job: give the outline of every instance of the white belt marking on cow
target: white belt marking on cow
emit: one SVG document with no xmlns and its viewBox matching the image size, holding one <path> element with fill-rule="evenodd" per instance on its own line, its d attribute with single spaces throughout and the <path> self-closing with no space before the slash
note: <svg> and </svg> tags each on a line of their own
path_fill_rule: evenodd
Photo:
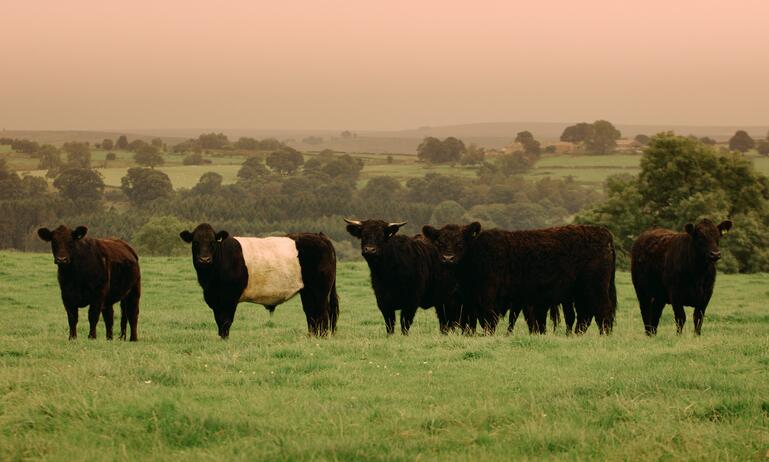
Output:
<svg viewBox="0 0 769 462">
<path fill-rule="evenodd" d="M 239 301 L 243 301 L 266 305 L 275 305 L 280 304 L 292 298 L 303 288 L 303 283 L 296 245 L 295 241 L 287 237 L 252 238 L 248 237 L 235 237 L 241 246 L 246 267 L 248 271 L 248 284 L 241 295 Z"/>
</svg>

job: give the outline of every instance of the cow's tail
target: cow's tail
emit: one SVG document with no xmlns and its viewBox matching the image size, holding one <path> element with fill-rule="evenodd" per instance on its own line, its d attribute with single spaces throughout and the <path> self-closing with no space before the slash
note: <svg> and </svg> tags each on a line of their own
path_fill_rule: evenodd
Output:
<svg viewBox="0 0 769 462">
<path fill-rule="evenodd" d="M 337 292 L 336 287 L 336 281 L 334 281 L 332 285 L 329 297 L 330 317 L 330 324 L 331 332 L 332 334 L 336 331 L 336 326 L 339 315 L 339 301 Z"/>
<path fill-rule="evenodd" d="M 609 286 L 609 293 L 611 305 L 611 314 L 612 312 L 610 329 L 613 328 L 615 321 L 617 305 L 618 305 L 615 279 L 616 269 L 616 250 L 612 239 L 610 245 L 612 256 L 612 261 L 611 274 Z"/>
<path fill-rule="evenodd" d="M 560 322 L 561 319 L 559 307 L 558 303 L 550 306 L 549 311 L 550 318 L 553 326 L 553 332 L 555 332 Z"/>
</svg>

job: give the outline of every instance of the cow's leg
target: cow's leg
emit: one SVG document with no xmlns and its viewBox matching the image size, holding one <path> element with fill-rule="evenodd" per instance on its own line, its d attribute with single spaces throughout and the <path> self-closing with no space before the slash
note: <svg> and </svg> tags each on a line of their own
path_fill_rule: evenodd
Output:
<svg viewBox="0 0 769 462">
<path fill-rule="evenodd" d="M 72 340 L 77 339 L 78 308 L 79 307 L 72 305 L 67 305 L 65 307 L 67 315 L 69 328 L 69 339 Z"/>
<path fill-rule="evenodd" d="M 127 322 L 130 326 L 130 334 L 129 341 L 138 341 L 138 319 L 140 311 L 140 299 L 141 289 L 138 281 L 135 286 L 121 303 L 121 308 L 123 307 L 123 303 L 125 303 L 125 311 L 123 315 L 120 315 L 127 317 Z M 121 316 L 121 337 L 125 340 L 125 327 L 126 321 Z"/>
<path fill-rule="evenodd" d="M 236 302 L 217 308 L 219 309 L 214 309 L 214 315 L 217 323 L 219 336 L 223 339 L 227 339 L 229 335 L 229 331 L 233 321 L 237 305 L 237 302 Z"/>
<path fill-rule="evenodd" d="M 113 336 L 114 311 L 113 305 L 109 304 L 104 307 L 103 311 L 104 323 L 105 321 L 106 336 L 107 340 L 112 340 Z"/>
<path fill-rule="evenodd" d="M 120 337 L 121 341 L 126 339 L 126 329 L 128 322 L 128 318 L 127 311 L 128 313 L 127 304 L 127 300 L 125 299 L 120 301 L 121 315 L 120 324 L 121 330 Z"/>
<path fill-rule="evenodd" d="M 677 333 L 679 336 L 682 332 L 686 321 L 686 314 L 683 306 L 677 303 L 672 305 L 673 307 Z"/>
<path fill-rule="evenodd" d="M 569 335 L 572 333 L 576 317 L 576 314 L 574 310 L 574 306 L 572 302 L 565 302 L 562 304 L 564 320 L 566 325 L 566 334 Z"/>
<path fill-rule="evenodd" d="M 321 304 L 313 292 L 312 288 L 306 287 L 300 293 L 301 302 L 305 313 L 308 330 L 308 335 L 315 336 L 321 335 L 323 332 L 323 324 Z"/>
<path fill-rule="evenodd" d="M 436 304 L 435 309 L 439 322 L 439 328 L 440 332 L 444 335 L 448 334 L 449 326 L 448 319 L 447 306 L 444 304 Z"/>
<path fill-rule="evenodd" d="M 535 319 L 537 331 L 535 332 L 541 335 L 545 335 L 547 331 L 546 327 L 547 323 L 548 306 L 539 306 L 533 305 L 528 308 L 532 311 Z"/>
<path fill-rule="evenodd" d="M 694 324 L 694 329 L 695 335 L 701 335 L 701 330 L 704 318 L 704 314 L 706 309 L 706 305 L 698 305 L 700 306 L 695 306 L 693 314 Z"/>
<path fill-rule="evenodd" d="M 404 308 L 401 311 L 401 315 L 400 319 L 401 329 L 403 335 L 408 335 L 409 331 L 414 319 L 416 312 L 418 308 L 417 305 L 412 307 Z"/>
<path fill-rule="evenodd" d="M 474 335 L 476 331 L 477 325 L 477 312 L 474 306 L 466 302 L 464 302 L 461 308 L 459 319 L 461 328 L 464 335 Z"/>
<path fill-rule="evenodd" d="M 96 339 L 96 329 L 102 309 L 104 301 L 100 300 L 92 303 L 89 307 L 88 313 L 90 329 L 88 339 Z"/>
<path fill-rule="evenodd" d="M 649 306 L 647 317 L 645 322 L 646 328 L 646 335 L 651 336 L 656 335 L 660 318 L 665 305 L 664 298 L 661 302 L 660 299 L 654 298 Z"/>
<path fill-rule="evenodd" d="M 395 322 L 395 318 L 396 318 L 394 309 L 380 307 L 380 310 L 383 316 L 385 322 L 387 335 L 391 335 L 394 334 Z"/>
<path fill-rule="evenodd" d="M 516 321 L 519 316 L 522 308 L 518 305 L 513 305 L 509 312 L 508 326 L 507 333 L 510 334 L 513 332 Z"/>
</svg>

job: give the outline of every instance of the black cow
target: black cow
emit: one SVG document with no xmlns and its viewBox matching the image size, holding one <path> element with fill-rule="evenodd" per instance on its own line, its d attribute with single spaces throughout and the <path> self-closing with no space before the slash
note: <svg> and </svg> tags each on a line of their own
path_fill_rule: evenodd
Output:
<svg viewBox="0 0 769 462">
<path fill-rule="evenodd" d="M 211 225 L 203 223 L 197 226 L 194 231 L 182 231 L 179 236 L 186 242 L 192 244 L 193 264 L 207 304 L 213 310 L 220 337 L 224 339 L 228 337 L 238 303 L 244 301 L 263 305 L 272 313 L 276 305 L 286 302 L 299 292 L 306 317 L 310 335 L 326 335 L 335 331 L 339 308 L 336 286 L 336 258 L 334 246 L 323 234 L 301 233 L 289 234 L 285 237 L 254 238 L 250 237 L 230 237 L 227 231 L 216 232 Z"/>
<path fill-rule="evenodd" d="M 707 219 L 703 219 L 696 226 L 690 223 L 685 226 L 685 232 L 677 232 L 666 229 L 653 229 L 642 233 L 634 243 L 631 253 L 631 267 L 632 277 L 647 335 L 655 335 L 664 305 L 669 303 L 673 306 L 678 333 L 681 333 L 686 320 L 684 306 L 694 306 L 694 329 L 696 335 L 700 335 L 704 314 L 713 292 L 716 275 L 716 261 L 720 259 L 721 254 L 719 246 L 720 237 L 734 226 L 729 219 L 717 225 Z"/>
<path fill-rule="evenodd" d="M 445 333 L 459 324 L 461 307 L 457 291 L 458 287 L 454 277 L 440 263 L 438 251 L 430 241 L 421 236 L 409 237 L 395 234 L 406 222 L 390 223 L 379 220 L 369 220 L 361 221 L 345 219 L 347 223 L 346 229 L 352 235 L 360 239 L 362 254 L 370 269 L 372 287 L 374 291 L 378 307 L 384 318 L 387 334 L 393 334 L 395 326 L 395 311 L 401 309 L 400 321 L 402 335 L 408 333 L 418 307 L 426 309 L 435 306 L 441 332 Z"/>
<path fill-rule="evenodd" d="M 448 225 L 439 230 L 429 226 L 423 227 L 423 234 L 437 244 L 443 263 L 453 268 L 458 280 L 465 310 L 476 315 L 485 331 L 493 333 L 501 313 L 500 307 L 533 306 L 539 331 L 544 333 L 545 312 L 552 306 L 573 300 L 578 314 L 577 333 L 583 333 L 594 316 L 602 334 L 610 332 L 613 326 L 616 308 L 615 269 L 615 252 L 611 233 L 603 227 L 574 226 L 522 231 L 507 231 L 495 229 L 482 231 L 480 223 L 475 222 L 466 226 Z"/>
<path fill-rule="evenodd" d="M 62 225 L 52 231 L 47 228 L 41 228 L 37 231 L 40 238 L 45 241 L 50 242 L 55 263 L 58 267 L 58 277 L 63 303 L 67 313 L 70 331 L 69 338 L 74 340 L 77 336 L 78 308 L 89 306 L 89 321 L 90 325 L 89 338 L 96 339 L 96 328 L 100 316 L 103 312 L 107 339 L 113 339 L 113 304 L 120 302 L 121 310 L 121 340 L 126 338 L 126 325 L 130 322 L 130 341 L 138 341 L 138 331 L 139 301 L 141 296 L 140 271 L 137 254 L 126 242 L 116 239 L 94 239 L 85 237 L 88 227 L 80 226 L 73 230 Z"/>
</svg>

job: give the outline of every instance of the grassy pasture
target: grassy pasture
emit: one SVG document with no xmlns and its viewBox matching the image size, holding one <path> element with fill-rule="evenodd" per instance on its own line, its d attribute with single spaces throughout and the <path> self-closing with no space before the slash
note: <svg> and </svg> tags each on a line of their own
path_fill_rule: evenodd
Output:
<svg viewBox="0 0 769 462">
<path fill-rule="evenodd" d="M 298 298 L 278 308 L 272 320 L 259 305 L 241 304 L 228 342 L 218 340 L 212 315 L 204 303 L 188 258 L 143 258 L 143 294 L 139 343 L 107 342 L 100 322 L 97 340 L 87 340 L 87 313 L 80 310 L 79 340 L 69 342 L 51 255 L 0 252 L 0 460 L 684 460 L 765 460 L 769 455 L 769 275 L 721 275 L 699 339 L 691 334 L 691 320 L 683 336 L 675 336 L 671 309 L 665 309 L 658 338 L 645 339 L 628 274 L 618 273 L 619 312 L 614 336 L 600 339 L 594 327 L 581 339 L 563 335 L 529 336 L 521 324 L 512 336 L 440 336 L 433 311 L 419 311 L 411 336 L 387 338 L 369 286 L 367 268 L 360 262 L 340 264 L 338 278 L 342 312 L 337 336 L 324 339 L 307 338 Z"/>
</svg>

